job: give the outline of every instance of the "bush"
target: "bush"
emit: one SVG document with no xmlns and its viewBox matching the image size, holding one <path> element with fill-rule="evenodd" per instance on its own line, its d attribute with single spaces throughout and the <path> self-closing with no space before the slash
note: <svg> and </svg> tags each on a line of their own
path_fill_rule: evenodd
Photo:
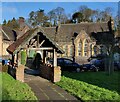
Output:
<svg viewBox="0 0 120 102">
<path fill-rule="evenodd" d="M 25 50 L 24 50 L 22 51 L 21 52 L 21 63 L 22 65 L 26 65 L 27 54 Z"/>
</svg>

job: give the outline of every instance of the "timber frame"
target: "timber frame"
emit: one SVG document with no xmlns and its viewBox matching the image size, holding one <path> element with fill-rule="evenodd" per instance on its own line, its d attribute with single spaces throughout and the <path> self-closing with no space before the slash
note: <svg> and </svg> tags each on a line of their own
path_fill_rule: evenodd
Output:
<svg viewBox="0 0 120 102">
<path fill-rule="evenodd" d="M 46 51 L 49 52 L 49 51 L 53 53 L 53 61 L 54 59 L 53 66 L 56 67 L 57 65 L 57 53 L 63 54 L 64 53 L 62 49 L 58 46 L 58 44 L 51 40 L 40 27 L 38 28 L 32 29 L 28 31 L 22 36 L 13 43 L 7 48 L 7 51 L 12 55 L 12 59 L 13 63 L 17 63 L 18 67 L 20 65 L 21 59 L 21 53 L 20 53 L 22 49 L 25 49 L 27 53 L 28 52 L 29 52 L 30 49 L 37 51 L 43 51 L 43 62 L 46 63 Z"/>
</svg>

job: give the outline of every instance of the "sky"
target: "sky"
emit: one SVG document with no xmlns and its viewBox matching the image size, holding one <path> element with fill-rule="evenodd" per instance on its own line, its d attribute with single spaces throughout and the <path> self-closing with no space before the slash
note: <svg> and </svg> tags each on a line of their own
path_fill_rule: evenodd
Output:
<svg viewBox="0 0 120 102">
<path fill-rule="evenodd" d="M 109 7 L 113 8 L 113 15 L 116 15 L 118 10 L 118 2 L 2 2 L 0 5 L 0 11 L 2 15 L 1 20 L 0 18 L 0 23 L 2 23 L 5 18 L 7 21 L 12 19 L 14 17 L 17 19 L 22 16 L 22 17 L 27 18 L 28 18 L 29 13 L 32 11 L 36 11 L 40 9 L 44 9 L 45 13 L 47 13 L 51 10 L 58 7 L 63 7 L 65 10 L 66 14 L 72 14 L 76 11 L 78 10 L 81 5 L 85 5 L 92 9 L 98 9 L 103 10 L 107 7 Z"/>
</svg>

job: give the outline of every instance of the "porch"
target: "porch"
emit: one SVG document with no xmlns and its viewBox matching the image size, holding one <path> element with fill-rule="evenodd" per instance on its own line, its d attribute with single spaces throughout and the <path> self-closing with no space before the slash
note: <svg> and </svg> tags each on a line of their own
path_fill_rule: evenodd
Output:
<svg viewBox="0 0 120 102">
<path fill-rule="evenodd" d="M 13 68 L 16 64 L 16 79 L 21 81 L 24 82 L 24 71 L 26 63 L 21 63 L 27 61 L 27 58 L 31 58 L 31 51 L 35 52 L 34 53 L 32 56 L 33 59 L 35 59 L 35 54 L 39 54 L 41 57 L 41 61 L 42 63 L 40 65 L 40 60 L 39 56 L 35 62 L 38 63 L 34 66 L 32 62 L 31 65 L 29 61 L 29 64 L 26 66 L 29 68 L 33 68 L 31 69 L 37 68 L 40 73 L 38 74 L 41 76 L 54 82 L 60 81 L 61 71 L 59 66 L 57 66 L 57 53 L 61 53 L 60 54 L 64 53 L 60 47 L 53 41 L 47 36 L 45 35 L 44 31 L 40 28 L 36 28 L 31 30 L 30 30 L 27 32 L 22 36 L 15 42 L 8 47 L 7 50 L 11 55 L 12 57 L 12 66 Z M 53 65 L 47 64 L 47 59 L 49 56 L 47 55 L 52 55 L 53 61 Z M 20 52 L 24 52 L 24 54 L 22 55 L 22 53 Z M 25 56 L 23 57 L 23 55 L 27 55 Z"/>
</svg>

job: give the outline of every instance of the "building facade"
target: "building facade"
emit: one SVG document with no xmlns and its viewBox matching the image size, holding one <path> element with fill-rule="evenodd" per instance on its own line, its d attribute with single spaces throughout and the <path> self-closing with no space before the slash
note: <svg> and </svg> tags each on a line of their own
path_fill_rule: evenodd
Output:
<svg viewBox="0 0 120 102">
<path fill-rule="evenodd" d="M 20 25 L 20 28 L 16 30 L 17 29 L 11 29 L 10 27 L 4 26 L 0 26 L 0 57 L 7 58 L 7 60 L 10 56 L 6 49 L 7 49 L 9 45 L 10 45 L 20 37 L 31 28 L 25 24 L 24 20 L 25 19 L 20 17 L 19 20 L 18 24 Z"/>
<path fill-rule="evenodd" d="M 94 55 L 100 54 L 102 50 L 103 49 L 99 46 L 96 46 L 96 41 L 94 37 L 90 35 L 92 35 L 92 33 L 95 33 L 97 36 L 98 32 L 100 34 L 107 32 L 109 32 L 109 29 L 108 22 L 80 22 L 82 23 L 74 24 L 59 24 L 58 26 L 54 27 L 40 27 L 40 29 L 43 29 L 44 33 L 51 39 L 55 42 L 64 50 L 64 54 L 58 54 L 58 57 L 64 57 L 72 59 L 74 57 L 75 57 L 75 61 L 79 63 L 86 63 L 88 58 Z M 0 37 L 2 40 L 2 46 L 0 46 L 2 50 L 0 53 L 2 53 L 2 55 L 8 55 L 8 53 L 6 50 L 7 47 L 17 39 L 27 32 L 30 28 L 26 25 L 24 23 L 24 19 L 22 18 L 20 18 L 19 23 L 21 26 L 20 25 L 20 30 L 14 31 L 9 28 L 3 26 L 2 29 L 3 38 L 1 35 Z M 53 55 L 50 55 L 48 52 L 49 56 L 51 56 Z M 111 23 L 112 25 L 112 22 Z M 18 36 L 15 36 L 16 35 Z"/>
<path fill-rule="evenodd" d="M 95 32 L 95 33 L 102 32 L 107 32 L 109 31 L 108 22 L 98 22 L 94 23 L 88 22 L 90 23 L 86 22 L 81 22 L 83 23 L 73 24 L 61 24 L 56 27 L 49 27 L 43 28 L 43 29 L 47 35 L 51 37 L 51 39 L 52 39 L 56 42 L 57 42 L 59 46 L 63 49 L 65 53 L 61 55 L 58 55 L 58 57 L 66 57 L 72 59 L 73 56 L 75 56 L 75 61 L 81 63 L 86 63 L 88 58 L 93 55 L 99 54 L 100 53 L 100 49 L 102 49 L 98 46 L 96 46 L 96 40 L 90 35 Z"/>
</svg>

